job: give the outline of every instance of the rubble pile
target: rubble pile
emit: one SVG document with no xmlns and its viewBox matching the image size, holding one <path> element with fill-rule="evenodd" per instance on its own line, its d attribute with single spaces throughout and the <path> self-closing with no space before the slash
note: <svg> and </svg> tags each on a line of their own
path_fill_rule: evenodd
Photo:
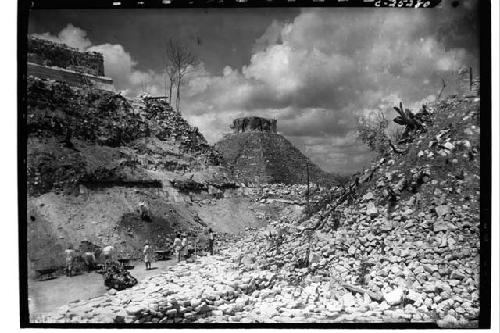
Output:
<svg viewBox="0 0 500 333">
<path fill-rule="evenodd" d="M 30 77 L 28 80 L 27 109 L 27 128 L 29 136 L 46 138 L 56 136 L 65 137 L 67 141 L 78 139 L 88 142 L 114 147 L 121 145 L 146 136 L 148 125 L 142 121 L 139 116 L 133 112 L 131 107 L 125 98 L 112 92 L 95 89 L 86 90 L 81 88 L 73 87 L 63 82 L 46 80 Z"/>
<path fill-rule="evenodd" d="M 264 203 L 275 201 L 288 202 L 294 204 L 305 204 L 307 199 L 307 184 L 288 184 L 279 183 L 275 184 L 250 185 L 257 189 L 257 198 L 254 200 Z M 332 190 L 325 187 L 322 187 L 318 184 L 311 183 L 310 188 L 309 201 L 312 203 L 319 201 L 324 196 L 327 191 Z"/>
<path fill-rule="evenodd" d="M 139 110 L 152 125 L 151 129 L 154 136 L 161 140 L 165 140 L 172 138 L 179 143 L 183 152 L 194 154 L 203 154 L 207 157 L 207 162 L 214 165 L 219 165 L 222 160 L 221 155 L 214 151 L 196 127 L 191 127 L 187 121 L 164 100 L 155 98 L 144 97 L 142 101 L 136 101 L 135 105 L 139 105 Z"/>
<path fill-rule="evenodd" d="M 217 244 L 221 255 L 198 258 L 194 263 L 181 263 L 169 271 L 145 280 L 135 287 L 87 301 L 80 301 L 64 307 L 45 320 L 60 322 L 124 322 L 128 323 L 225 322 L 251 323 L 256 322 L 436 322 L 439 326 L 470 327 L 476 325 L 479 312 L 479 129 L 476 121 L 479 113 L 478 99 L 451 98 L 427 108 L 434 120 L 432 125 L 417 133 L 402 148 L 406 153 L 391 151 L 339 191 L 327 192 L 314 212 L 302 219 L 282 218 L 272 222 L 264 229 L 248 228 L 242 237 L 236 240 L 225 239 Z"/>
<path fill-rule="evenodd" d="M 242 317 L 237 314 L 250 310 L 249 296 L 272 285 L 276 275 L 270 272 L 256 271 L 243 273 L 236 270 L 234 264 L 229 262 L 220 256 L 198 257 L 195 263 L 181 262 L 166 273 L 148 278 L 131 288 L 119 291 L 112 289 L 106 295 L 86 301 L 79 301 L 60 308 L 57 312 L 42 320 L 48 322 L 85 322 L 166 323 L 191 322 L 214 315 L 222 317 L 233 317 L 233 322 Z"/>
<path fill-rule="evenodd" d="M 28 81 L 27 118 L 28 140 L 39 140 L 41 145 L 53 139 L 54 151 L 32 149 L 28 150 L 28 188 L 30 194 L 43 194 L 52 189 L 58 190 L 68 188 L 72 191 L 78 184 L 87 179 L 99 181 L 127 179 L 127 174 L 133 173 L 136 181 L 148 176 L 142 170 L 186 171 L 195 168 L 203 169 L 207 167 L 220 165 L 221 157 L 206 141 L 196 128 L 192 128 L 187 122 L 164 101 L 148 98 L 132 103 L 121 95 L 93 88 L 85 89 L 72 86 L 60 81 L 46 80 L 30 77 Z M 85 159 L 88 154 L 82 154 L 81 149 L 87 145 L 102 147 L 106 156 L 110 155 L 108 147 L 117 149 L 110 161 L 111 167 L 94 167 L 88 170 L 88 163 Z"/>
<path fill-rule="evenodd" d="M 411 321 L 434 320 L 441 323 L 460 326 L 476 319 L 479 313 L 479 131 L 477 119 L 479 112 L 479 98 L 472 99 L 452 98 L 428 108 L 434 119 L 434 125 L 419 133 L 404 147 L 407 152 L 403 154 L 392 152 L 375 163 L 352 181 L 342 195 L 324 205 L 304 223 L 281 221 L 273 223 L 270 231 L 253 234 L 236 244 L 233 258 L 241 257 L 241 263 L 250 268 L 269 269 L 290 282 L 301 283 L 331 281 L 351 298 L 371 299 L 388 312 Z M 361 302 L 349 301 L 351 312 L 360 313 L 368 310 Z"/>
<path fill-rule="evenodd" d="M 217 162 L 218 155 L 213 151 L 197 128 L 191 127 L 183 117 L 172 109 L 169 104 L 164 101 L 145 97 L 142 101 L 137 101 L 133 103 L 122 96 L 109 91 L 94 89 L 87 90 L 70 86 L 63 82 L 39 79 L 31 77 L 28 81 L 28 132 L 30 136 L 47 137 L 55 135 L 67 135 L 70 130 L 69 139 L 79 139 L 90 142 L 113 147 L 124 145 L 140 138 L 155 137 L 162 141 L 171 139 L 179 144 L 182 152 L 205 154 L 210 163 Z"/>
</svg>

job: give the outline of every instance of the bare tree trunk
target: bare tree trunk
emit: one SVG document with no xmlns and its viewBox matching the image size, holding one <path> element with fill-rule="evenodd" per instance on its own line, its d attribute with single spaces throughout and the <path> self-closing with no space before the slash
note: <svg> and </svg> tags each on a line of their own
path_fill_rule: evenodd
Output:
<svg viewBox="0 0 500 333">
<path fill-rule="evenodd" d="M 173 86 L 173 82 L 174 81 L 170 80 L 169 93 L 169 102 L 172 106 L 172 94 Z"/>
<path fill-rule="evenodd" d="M 439 100 L 441 96 L 442 92 L 443 92 L 446 86 L 445 80 L 443 78 L 442 80 L 442 84 L 443 84 L 441 89 L 437 98 Z"/>
<path fill-rule="evenodd" d="M 180 98 L 181 100 L 180 93 L 180 80 L 179 78 L 177 85 L 177 91 L 176 108 L 178 113 L 180 114 Z"/>
<path fill-rule="evenodd" d="M 469 87 L 471 92 L 472 90 L 473 74 L 472 67 L 473 66 L 470 66 L 469 69 Z"/>
<path fill-rule="evenodd" d="M 167 71 L 165 68 L 165 96 L 167 96 L 167 79 L 168 73 L 167 75 Z"/>
<path fill-rule="evenodd" d="M 181 99 L 180 92 L 182 83 L 185 76 L 196 62 L 196 58 L 189 50 L 189 49 L 180 43 L 170 39 L 166 45 L 167 67 L 170 80 L 170 103 L 172 106 L 172 95 L 173 85 L 176 84 L 176 103 L 175 108 L 179 114 L 180 112 L 180 105 Z"/>
</svg>

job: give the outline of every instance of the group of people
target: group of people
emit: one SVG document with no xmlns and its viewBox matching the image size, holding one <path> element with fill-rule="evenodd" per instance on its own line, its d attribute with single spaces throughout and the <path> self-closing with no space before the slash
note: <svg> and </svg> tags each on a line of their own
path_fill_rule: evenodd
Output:
<svg viewBox="0 0 500 333">
<path fill-rule="evenodd" d="M 182 258 L 187 259 L 192 255 L 192 253 L 196 251 L 196 245 L 197 239 L 192 239 L 194 238 L 189 236 L 191 235 L 184 233 L 185 234 L 177 233 L 176 237 L 173 242 L 173 249 L 175 252 L 177 257 L 177 261 L 180 262 Z M 215 235 L 212 229 L 210 227 L 207 232 L 208 234 L 208 251 L 212 256 L 214 253 L 214 245 Z"/>
<path fill-rule="evenodd" d="M 197 250 L 194 248 L 193 239 L 188 236 L 190 235 L 186 234 L 177 233 L 176 237 L 173 242 L 173 249 L 177 257 L 177 261 L 180 262 L 183 257 L 185 260 L 189 258 L 193 251 Z M 194 240 L 195 243 L 197 241 L 195 240 Z"/>
<path fill-rule="evenodd" d="M 82 241 L 78 250 L 79 251 L 75 250 L 72 244 L 69 244 L 65 252 L 65 264 L 66 262 L 65 270 L 66 276 L 70 277 L 74 274 L 77 269 L 78 262 L 82 263 L 87 271 L 88 272 L 96 268 L 97 264 L 96 256 L 103 254 L 104 262 L 107 266 L 112 260 L 112 255 L 114 250 L 113 246 L 107 246 L 101 249 L 93 244 L 87 240 Z"/>
<path fill-rule="evenodd" d="M 85 240 L 80 247 L 80 253 L 79 255 L 70 243 L 65 251 L 66 267 L 66 275 L 70 277 L 75 271 L 75 262 L 78 257 L 82 258 L 84 264 L 88 272 L 89 272 L 97 266 L 96 256 L 101 255 L 104 259 L 104 267 L 106 267 L 112 263 L 114 259 L 114 246 L 108 245 L 101 249 L 93 245 L 89 242 Z M 198 238 L 186 233 L 177 233 L 172 245 L 175 254 L 178 262 L 188 259 L 193 253 L 197 251 L 197 244 Z M 143 249 L 143 253 L 146 270 L 150 270 L 155 254 L 153 247 L 147 240 Z M 207 233 L 208 252 L 212 255 L 214 254 L 214 249 L 215 235 L 212 229 L 208 228 Z"/>
<path fill-rule="evenodd" d="M 175 238 L 172 244 L 172 248 L 177 258 L 177 262 L 179 262 L 183 259 L 186 260 L 192 256 L 197 250 L 198 237 L 193 236 L 188 233 L 177 233 Z M 147 270 L 151 269 L 151 264 L 153 260 L 154 254 L 153 248 L 149 241 L 146 241 L 143 251 L 145 265 Z M 210 227 L 207 232 L 208 244 L 208 251 L 212 256 L 214 253 L 214 249 L 215 235 L 212 229 Z"/>
</svg>

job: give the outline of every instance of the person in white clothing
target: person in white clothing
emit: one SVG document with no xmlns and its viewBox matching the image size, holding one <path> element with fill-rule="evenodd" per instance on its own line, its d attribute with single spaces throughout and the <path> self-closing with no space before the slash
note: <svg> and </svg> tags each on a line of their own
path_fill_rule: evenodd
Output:
<svg viewBox="0 0 500 333">
<path fill-rule="evenodd" d="M 186 259 L 188 255 L 188 236 L 185 234 L 183 234 L 182 243 L 181 241 L 182 250 L 181 248 L 182 256 Z"/>
<path fill-rule="evenodd" d="M 152 248 L 149 244 L 149 241 L 146 241 L 145 246 L 143 251 L 144 255 L 144 259 L 146 267 L 146 270 L 150 270 L 151 268 L 151 264 L 153 253 Z"/>
<path fill-rule="evenodd" d="M 66 271 L 66 276 L 70 277 L 72 276 L 73 262 L 74 256 L 75 254 L 75 250 L 73 249 L 73 245 L 69 244 L 67 249 L 65 251 Z"/>
<path fill-rule="evenodd" d="M 114 251 L 114 247 L 110 245 L 107 246 L 102 249 L 102 252 L 104 256 L 105 264 L 106 266 L 110 264 L 112 262 L 113 258 Z"/>
<path fill-rule="evenodd" d="M 175 238 L 173 244 L 173 248 L 177 255 L 178 261 L 179 263 L 181 259 L 181 252 L 182 244 L 181 237 L 180 233 L 178 233 Z"/>
</svg>

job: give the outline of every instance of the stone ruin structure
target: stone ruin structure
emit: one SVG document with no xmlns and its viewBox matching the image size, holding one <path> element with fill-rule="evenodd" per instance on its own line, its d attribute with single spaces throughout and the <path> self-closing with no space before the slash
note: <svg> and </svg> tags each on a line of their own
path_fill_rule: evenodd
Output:
<svg viewBox="0 0 500 333">
<path fill-rule="evenodd" d="M 72 86 L 81 87 L 93 87 L 105 90 L 114 91 L 113 80 L 105 76 L 104 69 L 104 59 L 102 54 L 95 52 L 83 52 L 77 49 L 69 47 L 65 45 L 34 37 L 29 35 L 27 47 L 27 72 L 28 76 L 38 77 L 38 78 L 65 82 Z"/>
<path fill-rule="evenodd" d="M 233 133 L 242 133 L 251 131 L 255 131 L 273 133 L 277 133 L 277 119 L 268 119 L 260 117 L 252 116 L 250 117 L 245 117 L 239 118 L 234 120 L 230 128 L 233 129 Z"/>
</svg>

